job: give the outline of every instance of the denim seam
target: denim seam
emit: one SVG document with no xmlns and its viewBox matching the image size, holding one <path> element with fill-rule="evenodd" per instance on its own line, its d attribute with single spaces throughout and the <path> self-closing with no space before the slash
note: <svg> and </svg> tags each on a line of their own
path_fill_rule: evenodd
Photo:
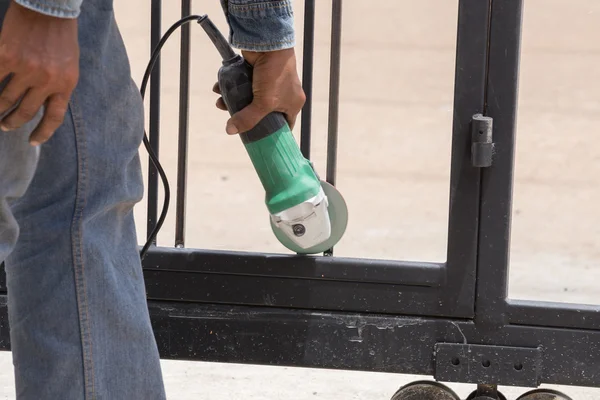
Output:
<svg viewBox="0 0 600 400">
<path fill-rule="evenodd" d="M 34 9 L 58 17 L 69 18 L 73 18 L 78 17 L 79 13 L 78 11 L 66 8 L 55 6 L 51 6 L 47 5 L 34 0 L 17 0 L 17 3 L 25 7 Z"/>
<path fill-rule="evenodd" d="M 236 11 L 243 12 L 260 10 L 277 9 L 288 9 L 290 8 L 289 4 L 285 3 L 286 4 L 266 4 L 244 5 L 229 4 L 230 11 Z"/>
<path fill-rule="evenodd" d="M 93 356 L 93 349 L 91 337 L 91 330 L 89 316 L 89 308 L 87 294 L 87 287 L 84 274 L 85 268 L 83 250 L 83 239 L 82 235 L 83 225 L 83 213 L 87 200 L 86 192 L 87 184 L 87 160 L 84 143 L 85 139 L 84 130 L 81 125 L 81 117 L 78 116 L 74 92 L 70 105 L 72 122 L 74 127 L 78 169 L 75 209 L 72 224 L 72 231 L 74 270 L 78 308 L 83 360 L 85 392 L 85 398 L 95 399 L 95 390 Z"/>
<path fill-rule="evenodd" d="M 277 45 L 283 45 L 294 44 L 294 40 L 286 40 L 284 41 L 273 41 L 268 44 L 272 46 Z M 255 46 L 259 47 L 264 46 L 266 47 L 268 45 L 264 45 L 259 43 L 253 43 L 236 41 L 235 43 L 236 45 L 249 46 Z"/>
</svg>

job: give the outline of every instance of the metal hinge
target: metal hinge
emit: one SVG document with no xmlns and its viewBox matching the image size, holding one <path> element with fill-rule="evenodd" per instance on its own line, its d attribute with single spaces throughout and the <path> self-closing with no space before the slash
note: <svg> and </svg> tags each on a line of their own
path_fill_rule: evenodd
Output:
<svg viewBox="0 0 600 400">
<path fill-rule="evenodd" d="M 481 114 L 475 114 L 472 118 L 471 130 L 472 134 L 472 142 L 471 149 L 472 163 L 474 167 L 480 168 L 491 167 L 493 160 L 494 149 L 493 136 L 493 118 L 485 116 Z"/>
</svg>

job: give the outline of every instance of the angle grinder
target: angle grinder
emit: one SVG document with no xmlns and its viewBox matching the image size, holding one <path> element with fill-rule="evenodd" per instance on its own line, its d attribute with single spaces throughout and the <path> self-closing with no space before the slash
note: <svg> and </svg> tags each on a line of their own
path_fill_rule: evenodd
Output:
<svg viewBox="0 0 600 400">
<path fill-rule="evenodd" d="M 282 113 L 274 112 L 265 117 L 251 130 L 239 134 L 252 163 L 265 190 L 265 201 L 270 217 L 270 224 L 277 239 L 288 249 L 300 254 L 313 254 L 325 252 L 339 242 L 346 230 L 348 219 L 348 209 L 343 197 L 335 187 L 320 179 L 311 162 L 303 156 L 286 120 Z M 222 65 L 218 72 L 218 82 L 223 99 L 231 116 L 251 103 L 253 99 L 252 80 L 253 68 L 241 55 L 236 53 L 221 33 L 206 15 L 198 20 L 222 57 Z"/>
</svg>

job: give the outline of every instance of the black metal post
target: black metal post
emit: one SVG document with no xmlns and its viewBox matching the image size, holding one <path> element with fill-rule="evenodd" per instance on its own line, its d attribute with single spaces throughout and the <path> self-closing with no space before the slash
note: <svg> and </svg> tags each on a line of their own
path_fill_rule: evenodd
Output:
<svg viewBox="0 0 600 400">
<path fill-rule="evenodd" d="M 157 157 L 159 156 L 160 123 L 160 89 L 161 59 L 159 55 L 156 61 L 150 81 L 150 103 L 149 112 L 150 116 L 149 127 L 149 139 L 150 145 Z M 149 160 L 148 179 L 148 198 L 147 221 L 147 238 L 149 238 L 157 223 L 158 213 L 158 173 L 151 160 Z M 151 52 L 157 46 L 161 38 L 162 0 L 152 0 L 151 7 Z M 157 243 L 155 238 L 154 244 Z"/>
<path fill-rule="evenodd" d="M 337 162 L 338 132 L 339 118 L 339 100 L 340 78 L 341 56 L 341 41 L 342 19 L 342 0 L 333 0 L 332 11 L 331 45 L 330 66 L 329 114 L 328 129 L 327 156 L 327 163 L 326 180 L 333 185 L 335 185 Z"/>
<path fill-rule="evenodd" d="M 314 48 L 314 44 L 315 0 L 305 0 L 304 23 L 304 31 L 303 54 L 302 84 L 306 97 L 306 101 L 301 114 L 301 134 L 300 145 L 302 153 L 307 159 L 310 159 L 311 141 L 312 105 L 313 92 Z"/>
<path fill-rule="evenodd" d="M 495 152 L 492 167 L 482 169 L 481 195 L 480 232 L 479 238 L 476 306 L 476 320 L 479 326 L 485 326 L 491 330 L 508 323 L 506 304 L 508 279 L 513 182 L 514 152 L 518 89 L 521 32 L 523 0 L 492 2 L 492 9 L 489 57 L 489 63 L 486 116 L 493 118 L 493 137 L 495 144 Z"/>
<path fill-rule="evenodd" d="M 184 24 L 181 29 L 180 66 L 179 121 L 178 153 L 177 176 L 176 222 L 175 237 L 175 247 L 184 247 L 185 243 L 186 190 L 187 182 L 188 135 L 189 129 L 189 96 L 190 74 L 190 28 L 189 24 Z M 181 0 L 181 15 L 183 19 L 191 14 L 191 0 Z"/>
<path fill-rule="evenodd" d="M 334 0 L 332 6 L 331 52 L 330 57 L 330 79 L 329 102 L 327 153 L 326 181 L 335 186 L 337 164 L 338 132 L 339 120 L 339 98 L 340 78 L 341 58 L 342 0 Z M 323 255 L 328 256 L 333 256 L 333 248 L 326 251 Z"/>
</svg>

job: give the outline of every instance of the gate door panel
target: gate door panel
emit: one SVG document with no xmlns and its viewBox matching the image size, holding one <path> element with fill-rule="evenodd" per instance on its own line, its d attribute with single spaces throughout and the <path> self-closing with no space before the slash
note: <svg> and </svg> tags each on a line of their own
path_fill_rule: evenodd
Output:
<svg viewBox="0 0 600 400">
<path fill-rule="evenodd" d="M 453 1 L 448 16 L 439 10 L 439 2 L 431 0 L 416 7 L 423 14 L 411 17 L 434 21 L 457 17 L 455 63 L 454 85 L 447 83 L 449 90 L 454 86 L 453 103 L 448 105 L 447 141 L 451 150 L 447 165 L 449 203 L 445 205 L 448 215 L 446 261 L 411 261 L 350 257 L 337 254 L 335 249 L 323 255 L 314 256 L 205 249 L 195 245 L 186 248 L 184 239 L 185 207 L 177 207 L 176 247 L 171 248 L 160 243 L 150 251 L 144 263 L 149 300 L 157 300 L 366 312 L 470 318 L 473 314 L 475 268 L 479 205 L 479 187 L 482 165 L 475 164 L 472 155 L 472 118 L 483 112 L 485 91 L 490 3 L 474 0 Z M 344 55 L 358 35 L 357 14 L 370 12 L 371 7 L 352 2 L 333 1 L 331 10 L 323 9 L 323 5 L 308 0 L 295 6 L 304 21 L 304 29 L 297 32 L 304 40 L 297 53 L 303 60 L 302 79 L 308 99 L 301 118 L 300 144 L 304 154 L 312 159 L 319 159 L 317 167 L 322 178 L 339 185 L 344 193 L 344 174 L 354 172 L 337 166 L 337 160 L 352 160 L 347 154 L 338 154 L 339 149 L 345 149 L 348 138 L 360 140 L 348 124 L 341 124 L 339 119 L 344 113 L 345 84 L 358 90 L 362 86 L 353 80 L 343 81 L 346 76 L 358 78 L 360 74 L 345 72 Z M 331 12 L 328 91 L 328 132 L 317 141 L 312 134 L 312 117 L 320 112 L 325 104 L 315 99 L 318 88 L 315 84 L 321 71 L 314 69 L 313 60 L 325 40 L 315 35 L 315 20 L 319 12 Z M 383 89 L 403 87 L 391 81 L 408 78 L 392 72 L 408 70 L 404 64 L 409 62 L 427 64 L 428 53 L 408 52 L 420 60 L 404 60 L 390 49 L 390 59 L 371 60 L 371 70 L 362 75 L 371 77 L 374 85 Z M 380 102 L 395 104 L 399 114 L 411 119 L 409 96 L 426 96 L 417 90 L 412 93 L 382 92 Z M 403 129 L 402 120 L 398 120 L 394 134 L 385 145 L 392 147 L 404 142 L 420 144 L 418 137 L 431 141 L 426 130 L 415 132 Z M 386 210 L 363 209 L 361 202 L 349 198 L 350 222 L 348 235 L 360 236 L 361 232 L 351 232 L 353 217 L 385 219 Z M 264 214 L 264 222 L 255 226 L 243 225 L 244 234 L 252 235 L 253 229 L 262 229 L 268 224 L 266 210 L 257 202 L 257 209 Z M 383 42 L 373 44 L 373 57 L 385 54 L 386 40 L 401 40 L 392 33 Z M 158 204 L 156 196 L 151 196 L 149 222 L 152 229 Z M 186 162 L 179 162 L 179 175 L 187 176 L 187 186 L 194 180 L 194 173 L 186 171 Z M 177 204 L 183 204 L 186 197 L 185 185 L 178 185 Z M 400 174 L 412 166 L 396 162 L 397 170 L 388 170 L 387 174 Z M 381 188 L 374 196 L 396 196 L 394 188 Z M 427 176 L 427 165 L 439 165 L 439 159 L 423 163 L 422 175 Z M 402 196 L 427 196 L 418 192 L 420 184 Z M 185 43 L 191 39 L 184 30 L 182 49 L 197 48 Z M 373 120 L 371 136 L 379 134 L 377 120 Z M 363 176 L 365 188 L 377 176 Z M 186 122 L 187 109 L 182 106 L 180 120 Z M 372 163 L 384 163 L 390 160 L 378 160 L 375 148 Z M 376 13 L 377 17 L 394 19 L 395 16 Z M 186 66 L 189 54 L 184 52 L 182 65 Z M 397 154 L 411 152 L 406 148 L 398 148 Z M 352 17 L 351 23 L 345 24 L 344 14 Z M 187 98 L 187 87 L 182 85 L 183 99 Z M 410 134 L 411 140 L 393 139 Z M 153 90 L 155 102 L 158 89 L 156 81 Z M 424 94 L 427 87 L 426 75 L 422 84 Z M 365 108 L 378 99 L 367 99 Z M 156 146 L 157 133 L 150 132 Z M 377 6 L 384 8 L 387 3 L 381 0 Z M 421 34 L 434 36 L 425 28 Z M 227 210 L 211 210 L 222 214 Z M 361 139 L 368 143 L 369 136 Z M 184 68 L 182 74 L 190 72 Z"/>
</svg>

